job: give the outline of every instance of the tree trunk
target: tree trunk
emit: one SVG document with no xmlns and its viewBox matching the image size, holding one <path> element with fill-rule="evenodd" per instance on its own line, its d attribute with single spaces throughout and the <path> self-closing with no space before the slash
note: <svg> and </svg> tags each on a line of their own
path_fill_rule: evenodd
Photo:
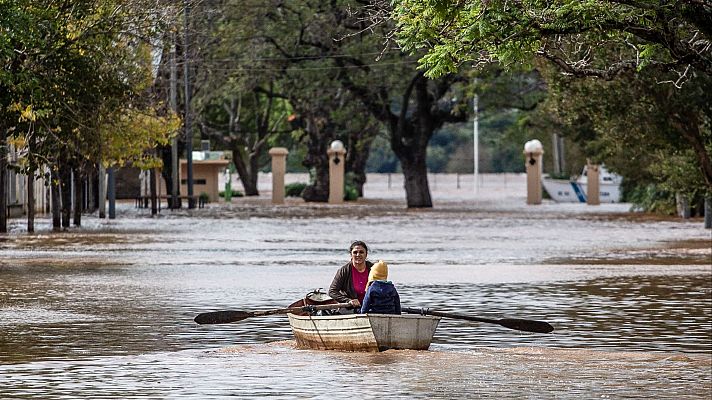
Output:
<svg viewBox="0 0 712 400">
<path fill-rule="evenodd" d="M 235 143 L 232 148 L 233 154 L 233 162 L 244 189 L 245 191 L 245 196 L 255 196 L 259 195 L 257 187 L 257 170 L 252 170 L 248 168 L 247 163 L 243 156 L 243 152 L 240 151 L 241 144 Z"/>
<path fill-rule="evenodd" d="M 81 227 L 81 218 L 83 203 L 83 194 L 82 175 L 79 168 L 74 169 L 73 182 L 74 199 L 73 210 L 73 218 L 74 226 Z"/>
<path fill-rule="evenodd" d="M 258 175 L 260 167 L 259 164 L 259 155 L 264 153 L 261 147 L 262 146 L 258 146 L 252 154 L 249 159 L 250 171 L 248 178 L 250 182 L 249 185 L 254 188 L 255 195 L 259 195 L 258 184 Z"/>
<path fill-rule="evenodd" d="M 59 176 L 56 170 L 53 167 L 51 170 L 51 200 L 52 222 L 52 227 L 53 231 L 61 231 L 61 223 L 60 200 L 60 193 Z"/>
<path fill-rule="evenodd" d="M 410 157 L 401 158 L 401 164 L 404 176 L 404 186 L 406 193 L 406 197 L 408 208 L 423 208 L 432 207 L 432 203 L 427 176 L 427 168 L 424 155 Z"/>
<path fill-rule="evenodd" d="M 346 170 L 347 176 L 351 174 L 351 181 L 347 180 L 348 183 L 352 183 L 356 188 L 359 197 L 363 197 L 363 187 L 366 182 L 366 166 L 370 152 L 371 145 L 378 133 L 379 126 L 374 124 L 371 126 L 366 126 L 361 130 L 349 132 L 349 138 L 347 147 L 346 164 Z"/>
<path fill-rule="evenodd" d="M 35 231 L 34 227 L 35 211 L 35 171 L 33 167 L 28 171 L 27 178 L 27 232 L 31 233 Z"/>
<path fill-rule="evenodd" d="M 712 190 L 712 159 L 708 153 L 700 128 L 700 123 L 695 113 L 689 112 L 683 112 L 682 115 L 675 113 L 672 122 L 675 127 L 683 138 L 688 142 L 695 153 L 697 157 L 699 167 L 708 188 Z"/>
<path fill-rule="evenodd" d="M 333 136 L 327 133 L 328 128 L 319 123 L 323 118 L 307 118 L 307 125 L 305 129 L 308 135 L 307 152 L 302 164 L 311 171 L 313 170 L 312 182 L 305 189 L 302 196 L 305 201 L 314 202 L 328 202 L 329 194 L 329 170 L 327 150 L 330 141 Z"/>
<path fill-rule="evenodd" d="M 91 214 L 95 212 L 98 206 L 97 197 L 96 172 L 93 166 L 87 171 L 86 182 L 87 182 L 86 199 L 85 204 L 86 202 L 87 207 L 86 211 Z"/>
<path fill-rule="evenodd" d="M 158 170 L 154 168 L 154 169 L 149 170 L 149 175 L 150 179 L 149 184 L 150 184 L 151 200 L 151 214 L 156 216 L 158 212 L 157 201 L 158 200 L 157 193 L 157 178 Z"/>
<path fill-rule="evenodd" d="M 7 220 L 7 176 L 7 133 L 4 127 L 0 125 L 0 233 L 7 233 L 8 229 Z"/>
<path fill-rule="evenodd" d="M 166 184 L 166 193 L 170 196 L 168 202 L 168 207 L 171 209 L 176 209 L 181 207 L 181 201 L 180 197 L 177 198 L 174 205 L 172 196 L 173 192 L 174 184 L 177 185 L 176 190 L 177 196 L 180 196 L 180 182 L 173 182 L 173 172 L 172 151 L 171 146 L 163 146 L 158 149 L 164 166 L 161 170 L 161 176 L 163 177 Z M 183 149 L 179 149 L 179 151 Z"/>
<path fill-rule="evenodd" d="M 71 204 L 71 168 L 65 164 L 60 165 L 60 176 L 61 198 L 61 224 L 62 228 L 66 229 L 70 227 Z"/>
</svg>

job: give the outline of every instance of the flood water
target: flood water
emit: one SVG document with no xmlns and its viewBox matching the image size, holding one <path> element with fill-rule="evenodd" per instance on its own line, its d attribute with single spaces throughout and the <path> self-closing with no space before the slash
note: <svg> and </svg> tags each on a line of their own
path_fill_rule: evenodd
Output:
<svg viewBox="0 0 712 400">
<path fill-rule="evenodd" d="M 48 219 L 38 219 L 38 233 L 24 233 L 24 221 L 12 219 L 10 235 L 0 236 L 0 398 L 68 399 L 73 398 L 342 398 L 358 396 L 365 398 L 709 398 L 712 390 L 712 235 L 699 221 L 653 219 L 627 212 L 628 205 L 545 204 L 526 207 L 521 177 L 489 177 L 475 197 L 465 181 L 456 189 L 452 176 L 432 178 L 434 209 L 406 211 L 401 190 L 381 177 L 369 177 L 365 200 L 341 206 L 306 204 L 291 199 L 283 206 L 271 206 L 268 193 L 257 199 L 233 199 L 233 204 L 213 204 L 202 210 L 163 210 L 158 218 L 130 203 L 119 204 L 116 221 L 85 215 L 82 228 L 51 234 Z M 423 307 L 495 319 L 504 317 L 544 320 L 556 327 L 553 334 L 529 334 L 490 324 L 442 319 L 429 351 L 389 351 L 372 354 L 296 349 L 286 316 L 257 317 L 226 325 L 196 325 L 192 320 L 198 313 L 224 309 L 258 310 L 284 307 L 314 288 L 327 288 L 337 268 L 348 260 L 347 247 L 352 240 L 364 240 L 372 247 L 368 259 L 389 261 L 389 278 L 396 284 L 404 306 Z"/>
</svg>

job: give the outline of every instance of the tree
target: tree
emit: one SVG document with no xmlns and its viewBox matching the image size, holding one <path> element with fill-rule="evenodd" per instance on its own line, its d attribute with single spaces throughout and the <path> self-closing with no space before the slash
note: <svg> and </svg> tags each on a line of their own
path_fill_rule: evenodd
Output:
<svg viewBox="0 0 712 400">
<path fill-rule="evenodd" d="M 497 62 L 502 65 L 531 64 L 535 56 L 552 62 L 561 72 L 576 77 L 594 77 L 610 80 L 627 73 L 648 71 L 659 76 L 655 83 L 667 82 L 678 89 L 691 80 L 712 75 L 711 41 L 712 29 L 712 4 L 708 1 L 691 0 L 677 1 L 586 1 L 564 0 L 556 2 L 522 1 L 422 2 L 415 0 L 396 0 L 392 16 L 396 23 L 400 43 L 408 50 L 426 49 L 427 53 L 419 61 L 429 76 L 439 76 L 455 70 L 465 61 L 481 65 Z M 677 131 L 695 153 L 698 166 L 707 185 L 712 187 L 712 166 L 704 141 L 712 113 L 709 107 L 694 115 L 682 108 L 676 118 L 680 127 Z"/>
<path fill-rule="evenodd" d="M 146 77 L 150 75 L 150 54 L 144 45 L 158 25 L 156 16 L 159 5 L 150 0 L 125 0 L 107 1 L 75 0 L 62 3 L 51 1 L 30 1 L 5 2 L 0 5 L 0 30 L 7 33 L 0 42 L 3 67 L 0 71 L 0 138 L 3 147 L 0 156 L 0 178 L 5 177 L 5 138 L 9 134 L 15 142 L 26 144 L 24 161 L 20 163 L 21 171 L 33 175 L 41 165 L 50 167 L 53 191 L 60 185 L 64 186 L 61 208 L 64 227 L 69 226 L 69 177 L 73 169 L 75 176 L 82 176 L 85 166 L 101 161 L 107 135 L 100 132 L 120 111 L 129 110 L 151 114 L 154 105 L 146 96 Z M 5 220 L 4 185 L 0 185 L 0 231 L 6 230 Z M 53 213 L 60 212 L 59 198 L 53 192 Z M 120 149 L 126 152 L 141 141 L 134 141 Z M 59 229 L 59 214 L 53 216 L 54 229 Z M 111 131 L 108 135 L 122 135 L 126 132 Z M 75 212 L 75 225 L 80 223 Z"/>
<path fill-rule="evenodd" d="M 433 207 L 427 177 L 427 145 L 434 132 L 446 123 L 464 121 L 468 115 L 463 93 L 466 79 L 460 74 L 450 74 L 435 80 L 428 80 L 422 72 L 413 69 L 414 59 L 393 48 L 383 48 L 383 40 L 390 28 L 387 23 L 380 26 L 369 26 L 364 16 L 359 13 L 349 13 L 347 6 L 362 6 L 359 2 L 344 2 L 341 8 L 333 8 L 333 26 L 339 27 L 336 37 L 340 39 L 343 56 L 333 57 L 333 62 L 341 71 L 336 78 L 344 88 L 360 101 L 371 116 L 384 125 L 389 133 L 390 145 L 400 162 L 404 177 L 407 204 L 408 208 Z"/>
<path fill-rule="evenodd" d="M 257 182 L 258 174 L 269 162 L 266 149 L 279 137 L 287 133 L 287 117 L 291 111 L 283 93 L 279 69 L 270 64 L 264 42 L 260 39 L 263 34 L 265 14 L 273 8 L 261 1 L 234 1 L 200 2 L 194 10 L 190 28 L 193 45 L 191 59 L 194 70 L 194 92 L 192 104 L 196 115 L 196 124 L 199 128 L 203 139 L 211 139 L 219 148 L 231 150 L 236 169 L 248 196 L 258 195 Z"/>
<path fill-rule="evenodd" d="M 643 187 L 654 184 L 670 192 L 683 194 L 690 199 L 700 198 L 711 191 L 705 179 L 698 156 L 707 157 L 701 164 L 710 165 L 709 154 L 712 154 L 712 132 L 708 120 L 704 120 L 705 111 L 712 108 L 712 76 L 697 75 L 679 89 L 673 86 L 656 84 L 659 76 L 647 70 L 634 74 L 626 74 L 613 81 L 585 80 L 553 75 L 548 78 L 551 83 L 550 95 L 545 108 L 554 119 L 563 125 L 576 128 L 570 135 L 586 135 L 577 141 L 585 143 L 584 151 L 589 158 L 607 163 L 611 168 L 625 176 L 629 186 L 633 184 Z M 689 145 L 696 142 L 697 148 Z"/>
<path fill-rule="evenodd" d="M 328 201 L 328 168 L 327 149 L 332 140 L 341 139 L 347 146 L 346 171 L 348 176 L 354 176 L 353 183 L 360 194 L 365 180 L 365 166 L 371 144 L 377 131 L 377 125 L 364 105 L 340 85 L 340 77 L 353 72 L 337 63 L 340 58 L 360 55 L 365 51 L 374 52 L 367 44 L 355 44 L 344 40 L 344 24 L 348 17 L 347 8 L 353 1 L 322 2 L 313 0 L 301 2 L 286 2 L 278 1 L 266 12 L 260 44 L 264 50 L 262 57 L 268 58 L 270 68 L 277 68 L 282 79 L 281 90 L 292 106 L 295 118 L 293 123 L 297 136 L 307 147 L 303 165 L 311 172 L 313 180 L 304 192 L 303 197 L 308 201 Z"/>
<path fill-rule="evenodd" d="M 564 71 L 572 75 L 611 78 L 625 71 L 634 71 L 641 68 L 652 68 L 662 71 L 676 71 L 680 73 L 678 83 L 682 83 L 692 70 L 712 74 L 712 59 L 709 52 L 712 29 L 712 5 L 707 1 L 693 0 L 671 1 L 655 1 L 601 0 L 587 1 L 563 0 L 554 2 L 516 1 L 423 2 L 415 0 L 395 0 L 392 16 L 396 22 L 398 37 L 406 49 L 426 48 L 428 53 L 419 60 L 431 77 L 454 71 L 464 62 L 484 64 L 496 61 L 504 65 L 530 61 L 533 56 L 540 56 L 552 61 Z M 617 48 L 616 52 L 606 51 L 610 47 Z"/>
</svg>

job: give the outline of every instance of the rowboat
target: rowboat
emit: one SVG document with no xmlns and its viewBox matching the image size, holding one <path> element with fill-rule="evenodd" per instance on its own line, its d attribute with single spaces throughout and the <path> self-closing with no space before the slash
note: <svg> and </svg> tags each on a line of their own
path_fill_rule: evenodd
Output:
<svg viewBox="0 0 712 400">
<path fill-rule="evenodd" d="M 289 322 L 296 340 L 298 347 L 309 349 L 376 352 L 391 349 L 403 349 L 428 350 L 441 317 L 425 315 L 362 314 L 322 316 L 300 315 L 289 313 Z"/>
</svg>

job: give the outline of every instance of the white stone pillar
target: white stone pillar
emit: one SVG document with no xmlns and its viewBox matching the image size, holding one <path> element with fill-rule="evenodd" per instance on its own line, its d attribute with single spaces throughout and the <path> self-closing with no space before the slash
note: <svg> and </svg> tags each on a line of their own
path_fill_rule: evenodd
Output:
<svg viewBox="0 0 712 400">
<path fill-rule="evenodd" d="M 340 140 L 336 140 L 331 143 L 329 150 L 327 152 L 329 160 L 329 194 L 328 203 L 333 204 L 342 204 L 344 196 L 344 187 L 345 157 L 346 151 L 344 148 L 343 144 Z"/>
<path fill-rule="evenodd" d="M 527 204 L 532 205 L 537 205 L 542 203 L 542 161 L 544 152 L 541 142 L 538 140 L 531 140 L 525 144 L 524 153 L 526 158 L 525 163 L 527 178 Z"/>
<path fill-rule="evenodd" d="M 589 161 L 587 163 L 587 205 L 600 205 L 600 168 L 598 164 L 594 164 Z"/>
<path fill-rule="evenodd" d="M 269 154 L 272 158 L 272 204 L 284 204 L 285 196 L 285 185 L 286 163 L 286 158 L 288 154 L 288 149 L 281 147 L 276 147 L 269 150 Z"/>
</svg>

